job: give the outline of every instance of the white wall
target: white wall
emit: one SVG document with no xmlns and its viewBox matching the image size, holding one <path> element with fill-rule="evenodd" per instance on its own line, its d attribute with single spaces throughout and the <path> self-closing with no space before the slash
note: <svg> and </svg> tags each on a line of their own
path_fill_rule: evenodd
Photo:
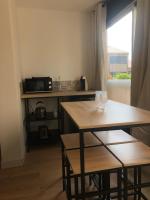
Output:
<svg viewBox="0 0 150 200">
<path fill-rule="evenodd" d="M 17 65 L 17 47 L 15 37 L 15 28 L 13 23 L 15 7 L 11 0 L 0 0 L 0 27 L 1 29 L 0 40 L 0 92 L 1 96 L 0 101 L 0 140 L 2 159 L 2 168 L 16 166 L 22 164 L 24 157 L 24 142 L 22 125 L 21 110 L 20 94 L 19 85 L 19 71 Z"/>
<path fill-rule="evenodd" d="M 21 8 L 17 8 L 16 12 L 15 1 L 9 0 L 0 0 L 0 25 L 1 29 L 0 40 L 0 89 L 1 95 L 0 106 L 1 110 L 0 115 L 0 140 L 2 159 L 2 168 L 21 165 L 23 162 L 25 154 L 25 150 L 23 128 L 23 120 L 19 85 L 22 78 L 33 76 L 45 76 L 49 75 L 53 77 L 61 76 L 61 80 L 72 80 L 79 79 L 81 75 L 85 73 L 89 63 L 89 55 L 88 48 L 90 44 L 90 15 L 85 13 L 56 11 Z"/>
<path fill-rule="evenodd" d="M 89 64 L 89 54 L 88 49 L 90 41 L 89 39 L 90 31 L 90 15 L 86 13 L 73 12 L 65 11 L 57 11 L 46 9 L 40 9 L 24 8 L 18 7 L 18 22 L 19 36 L 21 63 L 22 77 L 41 76 L 51 76 L 56 78 L 60 76 L 61 80 L 72 80 L 79 79 L 82 74 L 85 74 L 87 68 Z"/>
</svg>

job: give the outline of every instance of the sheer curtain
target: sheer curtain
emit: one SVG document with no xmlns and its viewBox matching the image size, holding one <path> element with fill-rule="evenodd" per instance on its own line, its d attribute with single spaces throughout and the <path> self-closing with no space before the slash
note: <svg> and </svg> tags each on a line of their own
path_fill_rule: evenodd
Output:
<svg viewBox="0 0 150 200">
<path fill-rule="evenodd" d="M 131 104 L 134 106 L 142 108 L 148 110 L 150 110 L 150 25 L 150 1 L 148 0 L 137 0 L 136 22 L 135 31 L 133 50 L 132 72 L 131 91 Z M 150 145 L 150 127 L 146 127 L 142 128 L 134 129 L 133 131 L 139 139 L 143 140 L 146 143 Z"/>
<path fill-rule="evenodd" d="M 91 81 L 92 89 L 99 90 L 106 90 L 107 72 L 107 41 L 106 22 L 106 6 L 101 3 L 98 3 L 95 9 L 96 10 L 92 12 L 92 38 L 91 53 L 92 57 L 91 59 L 92 61 L 90 71 Z"/>
</svg>

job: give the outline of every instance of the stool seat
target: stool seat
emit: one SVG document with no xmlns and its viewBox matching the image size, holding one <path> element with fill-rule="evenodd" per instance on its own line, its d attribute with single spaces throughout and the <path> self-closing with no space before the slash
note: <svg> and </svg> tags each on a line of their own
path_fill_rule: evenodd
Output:
<svg viewBox="0 0 150 200">
<path fill-rule="evenodd" d="M 70 134 L 67 134 L 61 135 L 61 138 L 64 145 L 65 149 L 76 149 L 80 147 L 79 142 L 79 133 L 74 133 Z M 96 138 L 98 137 L 94 137 L 96 136 L 90 132 L 88 132 L 84 133 L 85 148 L 86 147 L 88 147 L 101 145 L 103 144 Z"/>
<path fill-rule="evenodd" d="M 150 164 L 150 147 L 149 147 L 141 142 L 137 142 L 135 143 L 127 143 L 123 144 L 109 145 L 107 146 L 110 150 L 122 163 L 125 167 L 136 166 L 141 165 L 145 165 Z"/>
<path fill-rule="evenodd" d="M 100 146 L 98 147 L 85 148 L 84 150 L 85 154 L 85 173 L 95 172 L 99 172 L 99 171 L 115 169 L 120 168 L 122 167 L 121 163 L 103 146 Z M 74 150 L 67 150 L 66 153 L 67 156 L 72 168 L 74 174 L 80 174 L 80 150 L 78 149 Z"/>
<path fill-rule="evenodd" d="M 125 132 L 121 130 L 115 130 L 113 131 L 104 131 L 94 132 L 94 133 L 99 140 L 104 144 L 106 145 L 119 144 L 124 143 L 137 142 L 138 140 Z"/>
</svg>

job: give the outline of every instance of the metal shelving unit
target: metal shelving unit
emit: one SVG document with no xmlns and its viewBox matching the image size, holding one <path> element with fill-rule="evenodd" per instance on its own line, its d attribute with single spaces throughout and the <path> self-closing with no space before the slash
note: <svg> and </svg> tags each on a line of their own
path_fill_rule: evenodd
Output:
<svg viewBox="0 0 150 200">
<path fill-rule="evenodd" d="M 31 127 L 32 123 L 45 123 L 49 121 L 56 120 L 58 124 L 58 128 L 56 129 L 49 129 L 48 131 L 49 135 L 52 134 L 52 130 L 53 131 L 59 140 L 59 136 L 61 132 L 62 134 L 64 130 L 64 125 L 62 122 L 62 109 L 60 105 L 60 102 L 71 101 L 86 101 L 91 100 L 95 98 L 95 91 L 65 91 L 63 92 L 56 92 L 46 93 L 26 94 L 22 94 L 22 97 L 21 97 L 24 102 L 25 108 L 25 118 L 26 136 L 26 147 L 27 151 L 29 151 L 31 146 L 31 138 L 32 134 L 38 135 L 38 131 L 31 131 Z M 43 118 L 37 118 L 34 112 L 31 112 L 29 108 L 30 108 L 30 100 L 35 99 L 40 99 L 38 98 L 47 99 L 55 99 L 57 102 L 57 117 L 55 117 L 53 112 L 47 112 L 45 117 Z M 70 124 L 70 122 L 69 120 L 70 129 L 71 129 L 75 128 Z"/>
</svg>

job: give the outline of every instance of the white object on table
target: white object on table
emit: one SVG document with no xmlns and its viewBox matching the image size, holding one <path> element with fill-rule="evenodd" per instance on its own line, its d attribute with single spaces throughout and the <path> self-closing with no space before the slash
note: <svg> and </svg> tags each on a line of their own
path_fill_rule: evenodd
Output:
<svg viewBox="0 0 150 200">
<path fill-rule="evenodd" d="M 97 106 L 96 107 L 97 110 L 100 111 L 104 111 L 105 107 L 105 105 L 107 102 L 107 91 L 96 91 L 95 100 Z"/>
</svg>

